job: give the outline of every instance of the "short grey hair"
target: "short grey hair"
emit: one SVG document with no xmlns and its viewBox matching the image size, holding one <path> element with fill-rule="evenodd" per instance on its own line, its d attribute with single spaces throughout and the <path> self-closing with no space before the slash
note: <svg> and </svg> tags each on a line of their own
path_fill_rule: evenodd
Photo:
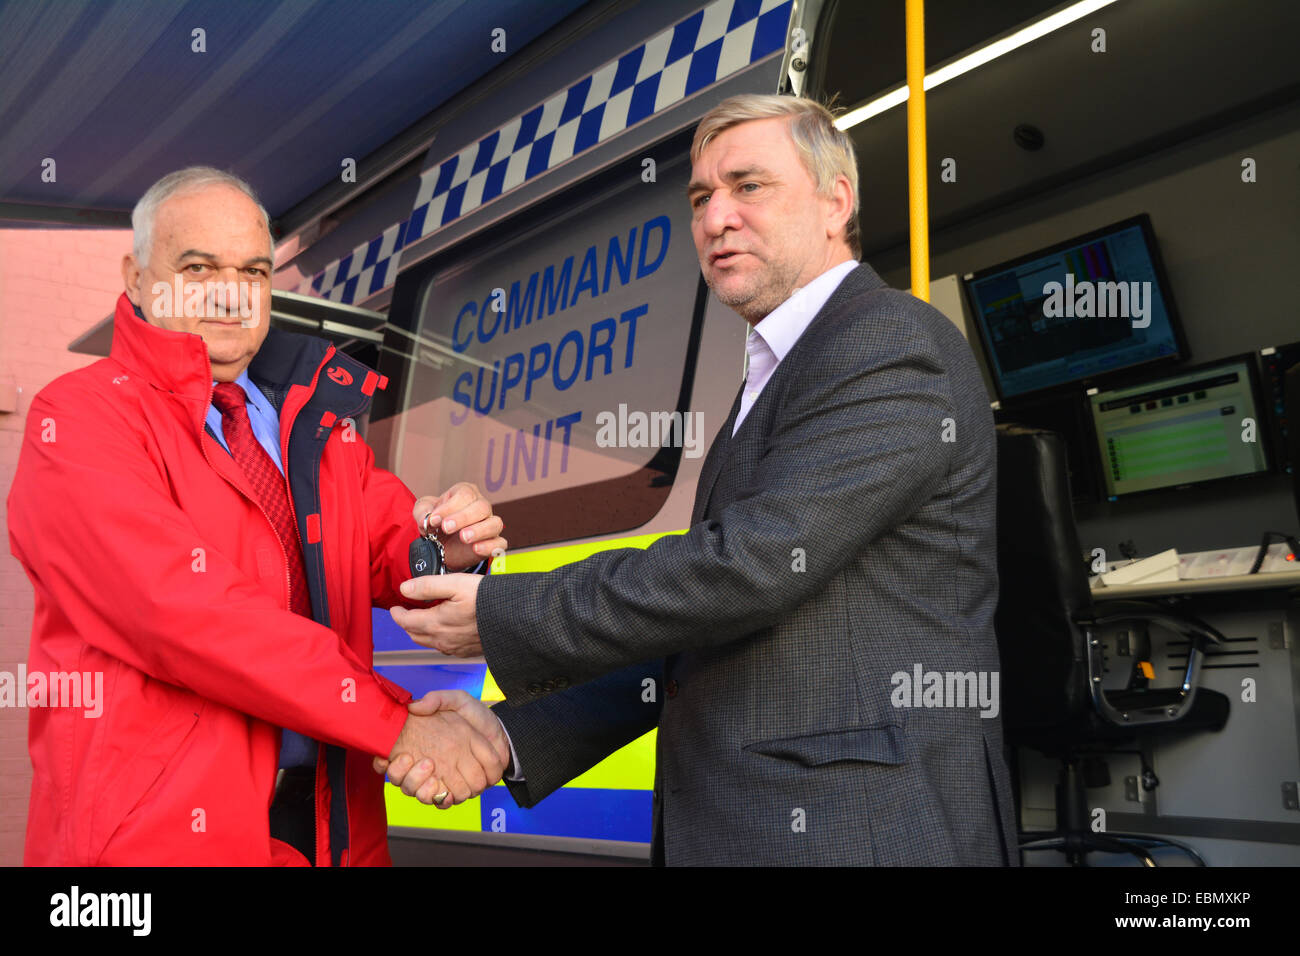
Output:
<svg viewBox="0 0 1300 956">
<path fill-rule="evenodd" d="M 231 173 L 210 166 L 190 166 L 167 174 L 153 184 L 135 205 L 131 217 L 133 232 L 133 255 L 140 266 L 146 266 L 151 248 L 154 223 L 158 208 L 171 197 L 213 185 L 226 185 L 239 190 L 249 197 L 257 207 L 266 225 L 270 248 L 274 251 L 274 242 L 271 236 L 268 214 L 250 185 L 243 179 Z"/>
<path fill-rule="evenodd" d="M 837 176 L 844 175 L 850 184 L 852 195 L 852 212 L 846 224 L 846 241 L 856 259 L 862 255 L 859 225 L 859 200 L 858 173 L 854 149 L 849 136 L 835 125 L 835 117 L 831 110 L 812 99 L 786 95 L 766 94 L 746 94 L 726 98 L 704 116 L 696 129 L 690 153 L 694 164 L 711 140 L 722 132 L 749 121 L 785 117 L 791 120 L 787 125 L 793 143 L 819 194 L 831 196 Z"/>
</svg>

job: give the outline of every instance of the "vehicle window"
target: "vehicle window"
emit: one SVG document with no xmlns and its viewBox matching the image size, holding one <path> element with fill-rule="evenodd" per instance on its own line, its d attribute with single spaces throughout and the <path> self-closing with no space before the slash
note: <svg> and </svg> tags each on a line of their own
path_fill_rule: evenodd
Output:
<svg viewBox="0 0 1300 956">
<path fill-rule="evenodd" d="M 413 332 L 442 348 L 419 350 L 424 361 L 413 363 L 392 448 L 394 470 L 413 488 L 445 488 L 459 479 L 477 483 L 505 518 L 512 548 L 611 533 L 637 527 L 652 518 L 667 496 L 684 446 L 701 441 L 686 410 L 702 303 L 685 189 L 690 163 L 679 147 L 675 156 L 658 162 L 650 182 L 640 156 L 594 185 L 579 182 L 542 217 L 505 223 L 471 252 L 441 259 L 424 278 Z"/>
</svg>

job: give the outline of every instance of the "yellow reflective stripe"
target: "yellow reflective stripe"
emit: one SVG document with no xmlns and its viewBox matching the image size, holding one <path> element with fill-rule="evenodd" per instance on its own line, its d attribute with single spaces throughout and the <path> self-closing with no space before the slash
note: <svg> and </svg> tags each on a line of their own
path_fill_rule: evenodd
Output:
<svg viewBox="0 0 1300 956">
<path fill-rule="evenodd" d="M 385 782 L 384 793 L 388 826 L 394 826 L 471 831 L 482 831 L 480 798 L 475 797 L 461 804 L 442 810 L 423 804 L 416 798 L 407 796 L 395 785 Z"/>
<path fill-rule="evenodd" d="M 489 670 L 485 670 L 485 674 L 484 681 L 480 696 L 481 701 L 490 704 L 504 700 L 505 696 Z"/>
<path fill-rule="evenodd" d="M 638 790 L 652 790 L 654 778 L 656 729 L 651 731 L 617 751 L 601 762 L 564 786 L 569 787 Z"/>
<path fill-rule="evenodd" d="M 656 731 L 652 731 L 624 747 L 565 786 L 573 787 L 616 789 L 653 789 Z M 601 551 L 627 547 L 645 548 L 665 534 L 685 534 L 686 528 L 667 532 L 646 534 L 595 542 L 588 542 L 508 555 L 503 569 L 494 561 L 492 573 L 538 572 L 547 571 L 581 560 Z M 504 699 L 504 695 L 491 673 L 486 671 L 481 697 L 484 702 L 493 703 Z"/>
<path fill-rule="evenodd" d="M 652 789 L 653 785 L 655 753 L 655 730 L 652 731 L 621 749 L 565 786 L 619 789 Z M 481 700 L 489 704 L 503 700 L 504 696 L 489 671 L 485 676 Z"/>
<path fill-rule="evenodd" d="M 549 571 L 566 564 L 575 562 L 602 551 L 628 547 L 645 548 L 658 539 L 668 534 L 685 534 L 687 529 L 645 534 L 616 539 L 582 543 L 519 553 L 508 553 L 495 559 L 491 565 L 492 573 L 536 572 Z"/>
</svg>

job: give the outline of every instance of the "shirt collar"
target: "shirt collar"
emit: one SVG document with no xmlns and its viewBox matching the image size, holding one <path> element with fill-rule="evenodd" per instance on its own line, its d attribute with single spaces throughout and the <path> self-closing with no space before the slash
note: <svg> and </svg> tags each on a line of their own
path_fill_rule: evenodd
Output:
<svg viewBox="0 0 1300 956">
<path fill-rule="evenodd" d="M 247 403 L 255 408 L 261 413 L 265 415 L 273 412 L 273 408 L 261 390 L 254 384 L 249 376 L 247 366 L 236 379 L 235 383 L 242 387 L 247 397 Z M 214 380 L 213 385 L 219 384 Z"/>
<path fill-rule="evenodd" d="M 790 297 L 752 328 L 752 334 L 758 336 L 774 354 L 778 361 L 782 361 L 846 276 L 861 264 L 855 260 L 848 260 L 832 267 L 813 279 L 805 286 L 794 290 Z"/>
</svg>

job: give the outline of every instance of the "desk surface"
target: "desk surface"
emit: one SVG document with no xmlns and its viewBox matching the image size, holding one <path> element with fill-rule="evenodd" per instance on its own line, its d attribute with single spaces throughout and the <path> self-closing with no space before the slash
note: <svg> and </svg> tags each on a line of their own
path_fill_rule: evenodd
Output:
<svg viewBox="0 0 1300 956">
<path fill-rule="evenodd" d="M 1223 592 L 1279 588 L 1300 587 L 1300 569 L 1255 574 L 1201 578 L 1170 581 L 1096 587 L 1090 591 L 1094 602 L 1145 597 L 1214 592 Z"/>
</svg>

